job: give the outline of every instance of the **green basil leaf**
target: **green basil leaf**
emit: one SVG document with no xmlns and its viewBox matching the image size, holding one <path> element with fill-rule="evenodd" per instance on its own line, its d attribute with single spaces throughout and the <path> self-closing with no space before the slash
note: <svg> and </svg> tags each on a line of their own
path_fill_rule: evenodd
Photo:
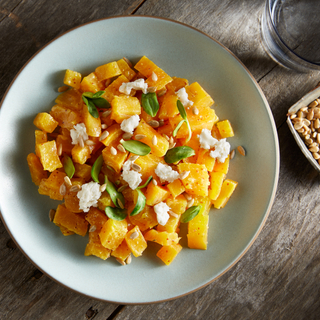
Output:
<svg viewBox="0 0 320 320">
<path fill-rule="evenodd" d="M 126 150 L 134 154 L 142 156 L 149 154 L 151 151 L 151 147 L 146 144 L 142 142 L 134 140 L 122 140 L 120 142 Z"/>
<path fill-rule="evenodd" d="M 181 160 L 195 155 L 195 150 L 188 146 L 179 146 L 168 150 L 164 157 L 165 162 L 169 164 L 174 163 Z"/>
<path fill-rule="evenodd" d="M 184 120 L 187 120 L 187 114 L 185 109 L 180 100 L 177 100 L 177 107 L 181 116 Z"/>
<path fill-rule="evenodd" d="M 193 206 L 189 208 L 181 215 L 180 220 L 181 223 L 186 223 L 192 220 L 193 218 L 197 216 L 201 209 L 201 205 L 197 205 L 199 206 Z"/>
<path fill-rule="evenodd" d="M 103 98 L 95 98 L 97 99 L 92 99 L 92 101 L 95 105 L 95 106 L 99 108 L 103 108 L 106 109 L 111 108 L 111 106 L 107 100 Z"/>
<path fill-rule="evenodd" d="M 146 198 L 142 192 L 142 191 L 137 188 L 137 189 L 134 190 L 138 193 L 137 201 L 135 206 L 133 210 L 130 214 L 130 216 L 133 216 L 138 214 L 145 208 L 146 202 Z"/>
<path fill-rule="evenodd" d="M 105 174 L 105 178 L 106 190 L 110 196 L 113 202 L 116 207 L 120 208 L 120 206 L 118 202 L 118 198 L 124 206 L 125 204 L 125 200 L 123 194 L 117 191 L 117 190 L 111 181 L 110 182 L 106 175 Z"/>
<path fill-rule="evenodd" d="M 159 109 L 159 104 L 156 93 L 154 92 L 148 92 L 150 93 L 142 94 L 141 101 L 142 106 L 146 113 L 153 117 L 155 117 Z"/>
<path fill-rule="evenodd" d="M 191 137 L 192 137 L 192 133 L 190 125 L 188 120 L 186 120 L 187 127 L 189 132 L 188 138 L 187 138 L 186 142 L 190 141 Z"/>
<path fill-rule="evenodd" d="M 173 136 L 174 138 L 177 134 L 180 128 L 185 121 L 186 120 L 181 120 L 178 124 L 177 126 L 173 131 L 172 137 Z"/>
<path fill-rule="evenodd" d="M 88 101 L 87 107 L 88 106 L 89 113 L 95 118 L 98 118 L 99 117 L 99 113 L 96 107 L 92 101 L 93 100 L 88 99 L 90 100 L 86 100 Z"/>
<path fill-rule="evenodd" d="M 90 96 L 91 99 L 96 99 L 101 97 L 101 96 L 106 92 L 102 90 L 100 91 L 99 91 L 93 94 L 91 98 Z"/>
<path fill-rule="evenodd" d="M 103 158 L 102 153 L 96 160 L 93 165 L 91 171 L 91 176 L 94 181 L 98 183 L 99 183 L 99 173 L 100 173 L 103 162 Z"/>
<path fill-rule="evenodd" d="M 94 94 L 91 92 L 84 92 L 82 95 L 82 99 L 83 97 L 87 98 L 92 99 L 92 98 Z"/>
<path fill-rule="evenodd" d="M 147 181 L 146 181 L 144 185 L 138 187 L 137 189 L 141 189 L 146 187 L 150 182 L 153 178 L 153 176 L 150 176 Z"/>
<path fill-rule="evenodd" d="M 72 178 L 75 172 L 75 168 L 72 160 L 68 155 L 64 155 L 63 160 L 63 166 L 65 171 L 67 175 L 70 179 Z"/>
<path fill-rule="evenodd" d="M 111 219 L 115 220 L 120 221 L 124 220 L 127 216 L 127 210 L 125 209 L 119 209 L 121 208 L 107 206 L 105 209 L 105 212 L 107 216 Z"/>
</svg>

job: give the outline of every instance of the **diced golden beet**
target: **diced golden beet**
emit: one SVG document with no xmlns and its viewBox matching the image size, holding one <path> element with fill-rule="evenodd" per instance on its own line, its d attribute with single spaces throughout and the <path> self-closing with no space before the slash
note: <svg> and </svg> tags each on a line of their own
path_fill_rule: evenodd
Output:
<svg viewBox="0 0 320 320">
<path fill-rule="evenodd" d="M 55 130 L 59 123 L 48 113 L 44 112 L 42 113 L 38 113 L 33 122 L 36 127 L 48 133 L 52 133 Z"/>
<path fill-rule="evenodd" d="M 35 152 L 38 157 L 40 157 L 39 149 L 39 145 L 40 145 L 45 142 L 47 142 L 47 133 L 41 130 L 35 130 Z"/>
<path fill-rule="evenodd" d="M 188 232 L 187 236 L 188 242 L 188 247 L 192 249 L 197 249 L 206 250 L 207 248 L 208 222 L 209 224 L 209 215 L 203 215 L 200 213 L 194 218 L 188 222 Z"/>
<path fill-rule="evenodd" d="M 194 102 L 193 107 L 202 108 L 211 107 L 214 102 L 213 100 L 207 92 L 196 82 L 195 82 L 185 88 L 188 95 L 188 99 Z"/>
<path fill-rule="evenodd" d="M 198 151 L 197 159 L 196 163 L 200 164 L 204 164 L 209 172 L 211 172 L 214 168 L 216 160 L 216 159 L 211 157 L 210 154 L 210 150 L 208 150 L 200 148 Z"/>
<path fill-rule="evenodd" d="M 98 233 L 94 232 L 90 232 L 89 235 L 89 242 L 86 246 L 84 255 L 87 256 L 93 255 L 102 259 L 105 260 L 110 257 L 111 250 L 104 247 L 99 243 L 91 242 L 91 239 L 94 237 L 98 237 L 99 239 Z"/>
<path fill-rule="evenodd" d="M 129 219 L 130 221 L 133 225 L 137 225 L 142 232 L 148 229 L 152 228 L 158 224 L 156 213 L 154 212 L 153 207 L 146 205 L 144 209 L 138 214 L 134 216 L 129 215 Z M 132 212 L 134 206 L 133 204 L 130 206 L 128 206 L 128 213 Z"/>
<path fill-rule="evenodd" d="M 76 192 L 72 191 L 70 191 L 70 187 L 68 185 L 67 190 L 67 191 L 64 197 L 64 204 L 67 209 L 72 212 L 78 213 L 82 212 L 82 211 L 79 206 L 79 199 L 77 196 L 77 190 Z M 73 178 L 71 180 L 73 186 L 75 186 L 76 185 L 81 187 L 82 184 L 81 179 Z"/>
<path fill-rule="evenodd" d="M 88 223 L 83 216 L 76 213 L 74 213 L 70 211 L 63 205 L 58 205 L 54 218 L 53 222 L 58 226 L 62 226 L 75 233 L 82 236 L 85 236 L 87 232 L 88 228 Z"/>
<path fill-rule="evenodd" d="M 147 123 L 152 120 L 154 120 L 154 119 L 151 115 L 147 114 L 143 108 L 142 107 L 141 112 L 140 119 L 142 119 Z"/>
<path fill-rule="evenodd" d="M 125 220 L 119 221 L 111 219 L 108 219 L 106 223 L 103 226 L 99 234 L 100 240 L 102 245 L 106 248 L 111 249 L 109 250 L 114 250 L 120 245 L 124 238 L 127 232 L 127 221 Z"/>
<path fill-rule="evenodd" d="M 53 106 L 50 112 L 52 116 L 58 123 L 62 128 L 71 129 L 73 129 L 75 125 L 82 122 L 82 116 L 79 112 L 75 111 L 63 106 L 58 105 L 54 105 L 56 106 Z"/>
<path fill-rule="evenodd" d="M 236 187 L 238 183 L 239 182 L 234 181 L 230 179 L 226 179 L 223 183 L 221 189 L 221 191 L 217 199 L 212 201 L 213 206 L 217 209 L 223 208 L 226 204 L 230 198 Z"/>
<path fill-rule="evenodd" d="M 182 249 L 182 246 L 179 244 L 173 244 L 169 246 L 164 246 L 157 252 L 157 256 L 167 265 L 170 265 L 177 255 Z"/>
<path fill-rule="evenodd" d="M 234 132 L 230 122 L 229 120 L 224 120 L 222 121 L 218 121 L 216 125 L 219 131 L 221 138 L 227 138 L 232 137 L 234 136 Z"/>
<path fill-rule="evenodd" d="M 71 109 L 75 111 L 81 112 L 82 110 L 82 104 L 83 104 L 81 92 L 75 89 L 71 89 L 66 91 L 59 94 L 55 101 L 57 104 Z"/>
<path fill-rule="evenodd" d="M 174 198 L 181 194 L 185 191 L 185 188 L 182 183 L 180 179 L 176 179 L 171 183 L 168 184 L 167 187 L 169 190 L 171 194 Z"/>
<path fill-rule="evenodd" d="M 100 66 L 95 69 L 95 73 L 99 81 L 100 81 L 112 78 L 121 74 L 121 71 L 117 63 L 117 62 L 114 61 Z"/>
<path fill-rule="evenodd" d="M 111 167 L 118 173 L 120 173 L 123 165 L 127 158 L 129 153 L 128 151 L 123 152 L 117 149 L 117 147 L 120 143 L 121 137 L 118 137 L 116 140 L 112 141 L 112 143 L 103 149 L 102 152 L 103 159 L 105 164 Z M 111 148 L 113 148 L 117 150 L 117 154 L 115 155 L 114 156 L 111 152 Z"/>
<path fill-rule="evenodd" d="M 120 96 L 121 94 L 119 90 L 119 87 L 123 84 L 121 83 L 125 83 L 129 82 L 128 78 L 123 75 L 121 75 L 116 79 L 109 85 L 104 89 L 105 93 L 101 96 L 104 98 L 110 103 L 114 98 L 116 96 Z"/>
<path fill-rule="evenodd" d="M 157 156 L 151 153 L 147 155 L 139 157 L 135 162 L 135 163 L 141 167 L 141 172 L 140 170 L 141 175 L 142 183 L 145 183 L 150 176 L 153 176 L 153 178 L 159 181 L 158 177 L 157 176 L 154 171 L 160 162 L 161 163 L 165 163 L 164 159 Z M 133 155 L 134 154 L 130 154 L 129 157 Z"/>
<path fill-rule="evenodd" d="M 173 79 L 155 64 L 145 56 L 144 55 L 134 67 L 137 70 L 147 78 L 146 82 L 147 82 L 149 87 L 155 87 L 157 91 L 158 90 L 164 87 L 173 80 Z M 152 76 L 153 72 L 156 76 L 156 81 Z"/>
<path fill-rule="evenodd" d="M 121 129 L 119 124 L 116 123 L 111 126 L 107 128 L 107 130 L 109 133 L 109 134 L 106 138 L 101 141 L 105 146 L 108 146 L 118 139 L 120 137 L 122 137 L 123 133 L 123 132 Z"/>
<path fill-rule="evenodd" d="M 84 103 L 83 107 L 83 111 L 82 115 L 83 117 L 83 121 L 86 127 L 87 133 L 90 136 L 95 137 L 99 137 L 101 134 L 101 122 L 100 117 L 96 118 L 95 118 L 89 113 L 88 108 Z"/>
<path fill-rule="evenodd" d="M 55 170 L 55 171 L 51 173 L 48 179 L 42 179 L 40 183 L 39 188 L 38 190 L 39 194 L 46 195 L 55 200 L 63 200 L 63 195 L 60 194 L 60 187 L 64 182 L 64 178 L 66 175 L 65 173 L 61 171 Z"/>
<path fill-rule="evenodd" d="M 74 145 L 72 145 L 72 140 L 69 134 L 69 136 L 62 135 L 58 135 L 56 139 L 57 148 L 59 151 L 59 146 L 62 145 L 62 154 L 65 153 L 69 155 L 70 156 L 72 151 L 72 147 L 73 149 Z"/>
<path fill-rule="evenodd" d="M 187 193 L 191 194 L 192 195 L 205 196 L 203 197 L 208 196 L 209 176 L 208 172 L 205 166 L 205 165 L 200 164 L 186 163 L 179 163 L 178 166 L 179 173 L 181 173 L 185 171 L 190 171 L 189 175 L 185 178 L 182 181 Z"/>
<path fill-rule="evenodd" d="M 59 226 L 61 233 L 65 236 L 73 235 L 75 233 L 62 226 Z"/>
<path fill-rule="evenodd" d="M 91 171 L 92 167 L 90 165 L 86 164 L 84 164 L 74 163 L 75 170 L 74 177 L 82 178 L 83 179 L 87 182 L 91 179 Z"/>
<path fill-rule="evenodd" d="M 192 205 L 198 206 L 196 205 L 201 205 L 201 209 L 199 213 L 199 214 L 204 215 L 208 215 L 210 211 L 212 205 L 211 201 L 209 197 L 206 197 L 194 196 L 194 204 Z"/>
<path fill-rule="evenodd" d="M 87 76 L 82 79 L 80 86 L 81 91 L 84 92 L 90 92 L 95 93 L 99 91 L 104 89 L 104 87 L 102 83 L 100 82 L 99 81 L 95 73 L 91 73 Z"/>
<path fill-rule="evenodd" d="M 123 195 L 127 203 L 128 202 L 133 202 L 135 197 L 134 194 L 135 193 L 133 189 L 132 191 L 132 189 L 128 187 L 129 188 L 125 188 L 122 192 Z"/>
<path fill-rule="evenodd" d="M 145 193 L 146 199 L 146 204 L 150 206 L 152 206 L 156 205 L 156 204 L 166 200 L 169 196 L 170 194 L 168 190 L 164 187 L 157 185 L 152 184 L 154 183 L 149 183 L 147 187 L 146 194 Z"/>
<path fill-rule="evenodd" d="M 222 172 L 211 172 L 210 175 L 210 185 L 208 193 L 209 198 L 212 200 L 216 200 L 219 195 L 220 194 L 222 185 L 226 175 Z"/>
<path fill-rule="evenodd" d="M 163 119 L 165 120 L 175 116 L 180 113 L 177 107 L 177 102 L 178 98 L 176 94 L 174 92 L 170 92 L 168 91 L 164 96 L 161 106 L 160 106 L 158 115 L 159 119 Z"/>
<path fill-rule="evenodd" d="M 147 247 L 147 243 L 138 226 L 135 226 L 134 228 L 129 231 L 128 232 L 125 237 L 125 240 L 129 248 L 135 257 L 141 256 L 143 252 Z"/>
<path fill-rule="evenodd" d="M 140 102 L 138 98 L 125 95 L 120 95 L 122 96 L 115 96 L 111 103 L 112 108 L 111 119 L 115 120 L 117 123 L 121 123 L 124 120 L 129 118 L 134 115 L 140 115 L 141 113 L 141 107 Z"/>
<path fill-rule="evenodd" d="M 85 218 L 89 223 L 91 226 L 95 226 L 97 232 L 100 232 L 104 224 L 107 222 L 108 218 L 104 212 L 94 207 L 91 207 L 89 211 L 86 215 Z"/>
<path fill-rule="evenodd" d="M 37 186 L 39 186 L 42 179 L 47 179 L 47 172 L 44 170 L 42 165 L 39 159 L 35 154 L 31 153 L 29 155 L 28 153 L 27 160 L 28 164 L 32 180 Z"/>
<path fill-rule="evenodd" d="M 131 253 L 131 251 L 127 244 L 126 240 L 124 239 L 120 245 L 113 251 L 112 250 L 111 256 L 112 256 L 123 262 L 128 258 Z"/>
<path fill-rule="evenodd" d="M 114 205 L 110 196 L 108 192 L 106 191 L 104 191 L 98 201 L 98 208 L 101 210 L 106 210 L 104 209 L 108 206 L 114 206 Z"/>
<path fill-rule="evenodd" d="M 157 132 L 162 135 L 167 135 L 168 137 L 172 136 L 174 128 L 172 127 L 170 123 L 166 123 L 168 124 L 165 124 L 157 129 Z"/>
<path fill-rule="evenodd" d="M 206 107 L 197 107 L 199 114 L 193 114 L 193 108 L 186 109 L 187 117 L 193 134 L 200 134 L 203 129 L 207 129 L 211 131 L 213 126 L 219 119 L 215 113 L 213 109 Z M 189 132 L 185 123 L 180 127 L 180 128 L 177 134 L 176 138 L 184 138 L 188 137 Z M 170 123 L 173 128 L 177 128 L 176 127 L 182 119 L 180 114 L 169 119 Z"/>
<path fill-rule="evenodd" d="M 120 69 L 122 74 L 129 80 L 131 80 L 135 77 L 136 73 L 130 66 L 125 59 L 121 59 L 117 61 L 117 63 Z"/>
<path fill-rule="evenodd" d="M 168 246 L 174 243 L 178 243 L 179 242 L 179 238 L 177 233 L 175 232 L 169 233 L 164 231 L 162 232 L 158 231 L 154 229 L 151 229 L 144 234 L 144 237 L 146 241 L 150 241 L 155 242 L 163 246 Z"/>
<path fill-rule="evenodd" d="M 188 80 L 183 78 L 176 77 L 172 77 L 172 82 L 168 83 L 166 86 L 167 90 L 173 92 L 175 92 L 182 88 L 187 86 L 188 84 Z"/>
<path fill-rule="evenodd" d="M 215 172 L 221 172 L 225 174 L 227 174 L 229 169 L 230 156 L 229 156 L 225 159 L 224 163 L 219 162 L 219 160 L 216 160 L 213 170 Z"/>
<path fill-rule="evenodd" d="M 177 229 L 180 223 L 180 217 L 174 217 L 170 215 L 170 216 L 166 224 L 163 226 L 159 224 L 157 225 L 156 230 L 162 232 L 164 231 L 170 233 L 177 232 Z"/>
<path fill-rule="evenodd" d="M 69 69 L 67 69 L 65 74 L 63 83 L 66 85 L 67 85 L 76 89 L 80 89 L 81 78 L 82 78 L 81 74 L 77 72 L 73 71 Z"/>
<path fill-rule="evenodd" d="M 52 140 L 39 145 L 38 150 L 39 150 L 40 158 L 41 163 L 44 169 L 45 170 L 49 170 L 47 171 L 53 172 L 55 169 L 63 167 L 63 166 L 57 153 L 56 141 Z"/>
<path fill-rule="evenodd" d="M 72 150 L 72 158 L 73 162 L 81 164 L 87 163 L 86 162 L 90 157 L 90 150 L 89 146 L 85 146 L 82 148 L 81 146 L 77 145 L 75 145 Z"/>
<path fill-rule="evenodd" d="M 153 128 L 148 124 L 144 122 L 146 121 L 141 120 L 138 126 L 135 130 L 135 135 L 140 134 L 142 134 L 146 136 L 146 137 L 140 140 L 142 142 L 148 145 L 151 149 L 151 153 L 159 157 L 163 157 L 166 153 L 169 147 L 169 143 L 167 139 L 160 134 Z M 157 140 L 157 144 L 153 146 L 152 140 L 154 136 L 155 136 Z"/>
<path fill-rule="evenodd" d="M 187 206 L 187 202 L 186 198 L 182 195 L 180 195 L 175 198 L 174 198 L 171 196 L 166 199 L 166 204 L 170 207 L 171 211 L 172 211 L 178 215 L 180 215 L 185 212 Z"/>
</svg>

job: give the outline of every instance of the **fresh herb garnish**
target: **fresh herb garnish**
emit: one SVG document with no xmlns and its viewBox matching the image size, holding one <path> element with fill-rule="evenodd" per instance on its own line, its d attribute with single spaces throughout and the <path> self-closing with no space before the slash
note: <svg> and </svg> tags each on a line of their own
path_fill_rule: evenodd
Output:
<svg viewBox="0 0 320 320">
<path fill-rule="evenodd" d="M 136 191 L 138 195 L 136 204 L 133 210 L 130 214 L 130 216 L 132 216 L 136 215 L 141 212 L 144 208 L 146 204 L 146 198 L 145 196 L 140 189 L 142 189 L 146 187 L 154 177 L 150 176 L 144 185 L 141 186 L 136 188 L 135 191 Z"/>
<path fill-rule="evenodd" d="M 186 142 L 187 142 L 191 139 L 192 133 L 190 125 L 188 120 L 186 111 L 180 100 L 177 100 L 177 107 L 181 116 L 184 119 L 180 121 L 175 129 L 174 128 L 173 135 L 175 137 L 177 135 L 178 131 L 184 122 L 186 123 L 188 130 L 189 134 L 187 139 Z"/>
<path fill-rule="evenodd" d="M 121 210 L 121 206 L 119 205 L 119 201 L 121 202 L 124 207 L 125 202 L 124 195 L 123 197 L 122 193 L 118 192 L 114 185 L 111 181 L 110 182 L 108 178 L 105 174 L 105 178 L 106 190 L 110 196 L 112 201 L 116 207 L 120 208 Z"/>
<path fill-rule="evenodd" d="M 72 178 L 75 172 L 75 168 L 72 160 L 69 156 L 65 154 L 63 158 L 63 165 L 65 172 L 70 179 Z"/>
<path fill-rule="evenodd" d="M 107 206 L 105 209 L 105 212 L 107 216 L 111 219 L 120 221 L 124 220 L 127 216 L 127 212 L 126 209 L 123 209 L 116 207 Z"/>
<path fill-rule="evenodd" d="M 201 209 L 201 205 L 196 205 L 198 206 L 193 206 L 189 208 L 181 215 L 180 220 L 181 223 L 186 223 L 190 221 L 197 216 Z"/>
<path fill-rule="evenodd" d="M 141 101 L 142 106 L 146 113 L 153 117 L 155 117 L 159 109 L 159 104 L 156 93 L 154 92 L 148 92 L 150 93 L 142 94 Z"/>
<path fill-rule="evenodd" d="M 103 158 L 102 153 L 96 160 L 93 165 L 91 171 L 91 176 L 94 181 L 98 183 L 99 183 L 99 173 L 100 173 L 103 162 Z"/>
<path fill-rule="evenodd" d="M 164 157 L 165 162 L 169 164 L 174 163 L 181 160 L 195 155 L 195 150 L 188 146 L 179 146 L 168 150 L 165 156 Z"/>
<path fill-rule="evenodd" d="M 124 141 L 126 140 L 121 140 L 120 142 L 125 149 L 130 152 L 137 155 L 143 156 L 149 154 L 151 151 L 151 147 L 146 144 L 142 142 L 134 140 L 130 140 Z"/>
<path fill-rule="evenodd" d="M 97 109 L 97 107 L 102 108 L 109 108 L 111 107 L 109 103 L 106 99 L 102 98 L 102 95 L 106 92 L 102 90 L 95 93 L 89 92 L 84 92 L 82 95 L 82 99 L 87 106 L 89 112 L 94 118 L 98 118 L 99 117 L 99 113 Z"/>
</svg>

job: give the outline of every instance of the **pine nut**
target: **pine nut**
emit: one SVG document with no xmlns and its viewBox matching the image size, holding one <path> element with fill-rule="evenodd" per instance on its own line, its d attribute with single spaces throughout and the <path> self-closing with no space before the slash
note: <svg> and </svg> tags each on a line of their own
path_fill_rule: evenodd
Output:
<svg viewBox="0 0 320 320">
<path fill-rule="evenodd" d="M 97 226 L 94 225 L 90 226 L 89 231 L 89 232 L 93 232 L 96 231 L 96 227 Z"/>
<path fill-rule="evenodd" d="M 137 172 L 140 172 L 142 168 L 138 165 L 136 163 L 132 163 L 131 166 L 132 169 Z"/>
<path fill-rule="evenodd" d="M 108 110 L 104 111 L 101 115 L 101 117 L 105 117 L 104 118 L 109 116 L 110 115 L 112 111 L 111 110 Z"/>
<path fill-rule="evenodd" d="M 127 132 L 123 134 L 122 138 L 126 140 L 128 140 L 132 138 L 133 134 Z"/>
<path fill-rule="evenodd" d="M 237 149 L 239 153 L 243 156 L 245 156 L 246 153 L 244 148 L 242 146 L 238 146 Z"/>
<path fill-rule="evenodd" d="M 123 148 L 122 144 L 118 144 L 117 148 L 120 152 L 125 153 L 126 153 L 126 151 L 124 147 Z"/>
<path fill-rule="evenodd" d="M 134 240 L 135 239 L 139 236 L 139 233 L 136 231 L 134 231 L 130 236 L 129 235 L 130 239 Z"/>
<path fill-rule="evenodd" d="M 52 222 L 54 219 L 54 215 L 55 217 L 56 210 L 52 209 L 49 211 L 49 220 Z"/>
<path fill-rule="evenodd" d="M 66 186 L 64 183 L 60 186 L 59 191 L 59 192 L 63 197 L 66 193 Z"/>
<path fill-rule="evenodd" d="M 107 124 L 101 124 L 101 128 L 105 130 L 106 128 L 107 130 Z"/>
<path fill-rule="evenodd" d="M 315 100 L 311 102 L 308 106 L 310 108 L 316 108 L 314 107 L 318 106 L 318 102 Z"/>
<path fill-rule="evenodd" d="M 141 140 L 147 137 L 143 134 L 138 134 L 136 135 L 135 136 L 136 141 L 137 140 Z"/>
<path fill-rule="evenodd" d="M 112 155 L 116 155 L 117 153 L 117 149 L 116 149 L 112 146 L 111 145 L 110 152 Z"/>
<path fill-rule="evenodd" d="M 152 137 L 152 143 L 153 145 L 157 145 L 157 141 L 158 143 L 157 138 L 155 135 Z"/>
<path fill-rule="evenodd" d="M 152 127 L 155 128 L 159 127 L 159 122 L 156 120 L 152 120 L 147 123 Z"/>
<path fill-rule="evenodd" d="M 104 192 L 106 189 L 106 184 L 102 184 L 100 187 L 100 192 Z"/>
<path fill-rule="evenodd" d="M 69 177 L 67 176 L 64 177 L 64 182 L 67 184 L 65 185 L 72 186 L 72 183 Z"/>
<path fill-rule="evenodd" d="M 108 137 L 109 133 L 108 131 L 104 131 L 101 135 L 99 139 L 99 141 L 103 141 L 104 140 Z"/>
</svg>

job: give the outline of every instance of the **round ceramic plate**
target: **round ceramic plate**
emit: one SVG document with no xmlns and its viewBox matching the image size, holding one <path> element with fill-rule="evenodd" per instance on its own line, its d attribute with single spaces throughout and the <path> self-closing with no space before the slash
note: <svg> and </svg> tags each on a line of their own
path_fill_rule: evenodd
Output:
<svg viewBox="0 0 320 320">
<path fill-rule="evenodd" d="M 71 289 L 94 298 L 125 304 L 158 302 L 178 297 L 196 290 L 213 281 L 235 264 L 252 244 L 260 231 L 269 213 L 277 186 L 279 162 L 278 139 L 273 119 L 266 100 L 254 79 L 234 55 L 213 39 L 195 29 L 173 21 L 150 17 L 135 16 L 113 18 L 96 21 L 71 30 L 48 44 L 30 60 L 18 74 L 5 95 L 0 112 L 0 199 L 2 218 L 10 234 L 22 251 L 40 269 L 51 278 Z M 48 219 L 49 209 L 57 207 L 57 202 L 38 194 L 37 188 L 31 181 L 26 159 L 28 153 L 34 152 L 34 130 L 33 119 L 38 112 L 49 111 L 54 104 L 58 87 L 62 85 L 64 73 L 67 68 L 86 74 L 103 64 L 126 57 L 135 63 L 144 54 L 170 75 L 189 79 L 189 83 L 198 81 L 215 101 L 214 108 L 221 119 L 230 119 L 235 132 L 235 137 L 228 139 L 233 148 L 241 144 L 248 151 L 245 157 L 237 154 L 231 163 L 228 177 L 240 183 L 224 210 L 211 210 L 209 224 L 208 251 L 188 249 L 182 241 L 185 247 L 170 266 L 166 266 L 155 256 L 159 247 L 151 244 L 141 258 L 134 258 L 130 265 L 122 266 L 113 259 L 103 260 L 83 255 L 88 238 L 75 235 L 66 237 Z"/>
</svg>

